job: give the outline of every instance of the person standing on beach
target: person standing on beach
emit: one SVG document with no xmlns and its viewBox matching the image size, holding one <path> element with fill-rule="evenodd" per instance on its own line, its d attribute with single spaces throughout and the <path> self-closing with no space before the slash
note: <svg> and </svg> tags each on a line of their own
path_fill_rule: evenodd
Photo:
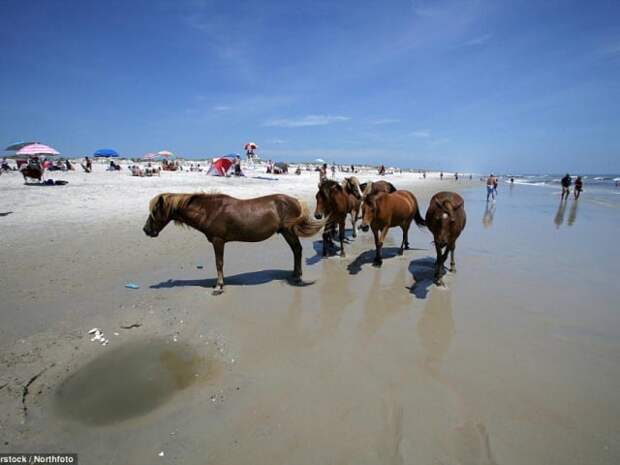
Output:
<svg viewBox="0 0 620 465">
<path fill-rule="evenodd" d="M 332 178 L 333 180 L 335 177 L 336 168 L 335 164 L 332 164 L 331 168 Z"/>
<path fill-rule="evenodd" d="M 325 162 L 319 169 L 319 183 L 321 183 L 327 180 L 327 165 Z"/>
<path fill-rule="evenodd" d="M 454 175 L 455 181 L 458 181 L 459 175 L 458 177 L 458 172 L 455 172 Z"/>
<path fill-rule="evenodd" d="M 443 180 L 443 176 L 444 176 L 443 172 L 440 172 L 440 180 Z"/>
<path fill-rule="evenodd" d="M 565 195 L 567 199 L 570 193 L 571 179 L 571 178 L 569 174 L 568 173 L 561 179 L 562 191 L 562 199 L 564 199 Z"/>
<path fill-rule="evenodd" d="M 575 181 L 574 194 L 574 198 L 577 199 L 579 198 L 580 194 L 583 189 L 583 182 L 581 176 L 578 176 Z"/>
<path fill-rule="evenodd" d="M 495 201 L 496 193 L 497 179 L 492 172 L 487 179 L 486 181 L 487 193 L 487 201 L 488 203 L 490 196 Z"/>
</svg>

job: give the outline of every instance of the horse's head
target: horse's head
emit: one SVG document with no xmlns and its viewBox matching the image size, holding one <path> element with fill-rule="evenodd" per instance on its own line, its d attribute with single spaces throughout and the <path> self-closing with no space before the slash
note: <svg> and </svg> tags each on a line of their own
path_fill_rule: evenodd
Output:
<svg viewBox="0 0 620 465">
<path fill-rule="evenodd" d="M 440 201 L 439 199 L 433 199 L 434 204 L 431 213 L 433 222 L 437 225 L 433 230 L 435 243 L 440 247 L 445 247 L 450 241 L 453 224 L 455 223 L 456 219 L 452 202 L 449 200 Z"/>
<path fill-rule="evenodd" d="M 315 218 L 318 220 L 328 216 L 331 212 L 331 200 L 334 193 L 343 189 L 336 181 L 326 180 L 318 184 L 318 190 L 315 196 L 316 202 L 316 208 L 314 214 Z"/>
<path fill-rule="evenodd" d="M 365 195 L 362 204 L 362 220 L 360 228 L 365 232 L 367 232 L 371 223 L 374 219 L 376 214 L 377 205 L 376 204 L 376 195 Z"/>
<path fill-rule="evenodd" d="M 168 194 L 159 194 L 150 201 L 149 208 L 149 216 L 143 228 L 143 230 L 147 236 L 153 237 L 157 237 L 159 233 L 171 220 L 171 209 L 167 198 Z"/>
<path fill-rule="evenodd" d="M 356 176 L 350 176 L 352 177 L 347 177 L 343 179 L 342 186 L 346 192 L 352 194 L 358 199 L 362 199 L 362 194 L 359 181 Z"/>
</svg>

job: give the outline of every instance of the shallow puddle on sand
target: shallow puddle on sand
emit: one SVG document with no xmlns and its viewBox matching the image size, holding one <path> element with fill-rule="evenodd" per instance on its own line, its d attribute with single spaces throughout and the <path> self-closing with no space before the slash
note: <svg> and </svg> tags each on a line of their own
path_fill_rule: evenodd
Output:
<svg viewBox="0 0 620 465">
<path fill-rule="evenodd" d="M 215 373 L 215 361 L 197 355 L 190 346 L 161 339 L 152 339 L 136 342 L 132 342 L 106 352 L 68 376 L 58 387 L 54 401 L 56 410 L 62 415 L 88 424 L 103 425 L 117 422 L 148 413 L 167 401 L 177 392 L 185 389 L 196 382 L 204 382 L 212 378 Z"/>
</svg>

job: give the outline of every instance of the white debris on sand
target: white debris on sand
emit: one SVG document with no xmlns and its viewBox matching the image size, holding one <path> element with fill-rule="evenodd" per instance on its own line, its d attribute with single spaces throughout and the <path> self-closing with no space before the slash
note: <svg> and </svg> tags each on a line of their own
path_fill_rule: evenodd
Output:
<svg viewBox="0 0 620 465">
<path fill-rule="evenodd" d="M 102 330 L 98 328 L 92 328 L 88 333 L 88 334 L 94 336 L 89 340 L 92 342 L 100 342 L 102 346 L 106 346 L 109 342 L 107 338 L 106 339 Z"/>
</svg>

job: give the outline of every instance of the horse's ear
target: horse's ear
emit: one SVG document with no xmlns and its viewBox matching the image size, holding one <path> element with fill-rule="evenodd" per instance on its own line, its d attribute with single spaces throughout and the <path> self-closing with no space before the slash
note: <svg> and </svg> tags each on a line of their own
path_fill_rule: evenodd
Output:
<svg viewBox="0 0 620 465">
<path fill-rule="evenodd" d="M 164 205 L 164 196 L 165 195 L 161 194 L 158 199 L 157 204 L 156 202 L 156 207 L 157 209 L 161 209 Z"/>
</svg>

